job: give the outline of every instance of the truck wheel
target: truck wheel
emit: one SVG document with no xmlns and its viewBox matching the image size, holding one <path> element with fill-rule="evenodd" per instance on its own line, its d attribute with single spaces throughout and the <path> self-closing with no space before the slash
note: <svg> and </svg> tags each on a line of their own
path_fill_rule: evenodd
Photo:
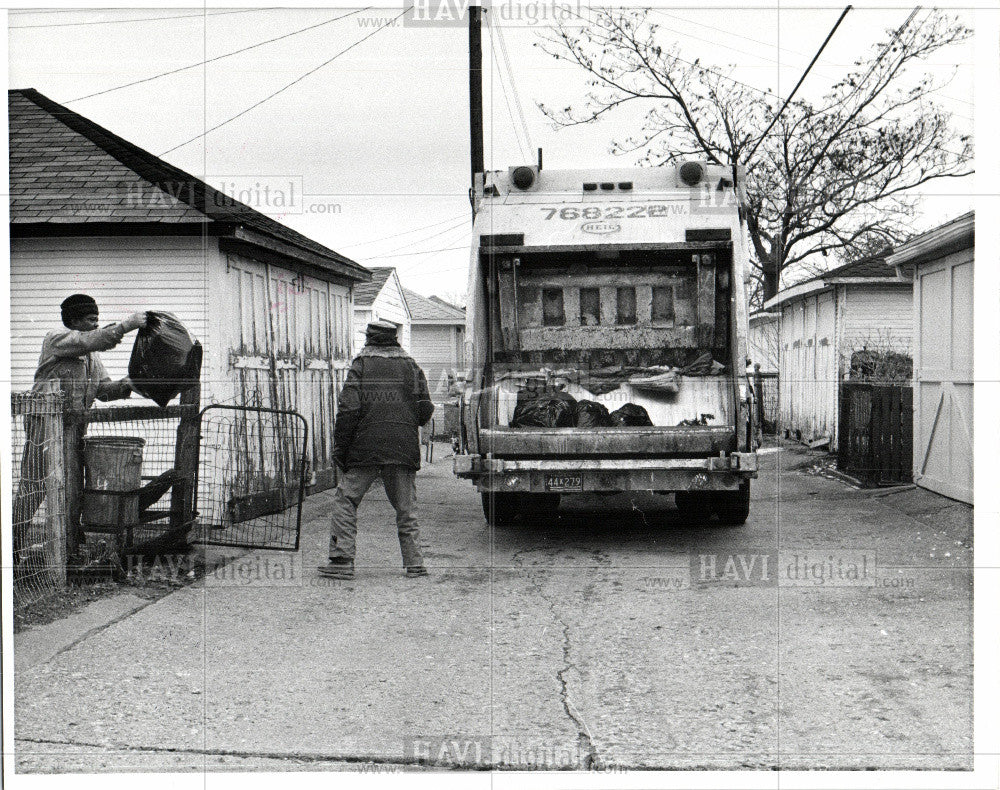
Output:
<svg viewBox="0 0 1000 790">
<path fill-rule="evenodd" d="M 481 492 L 483 512 L 488 523 L 494 527 L 510 525 L 521 512 L 522 506 L 521 495 L 514 493 L 499 493 Z"/>
<path fill-rule="evenodd" d="M 556 493 L 521 494 L 520 509 L 522 519 L 540 520 L 553 517 L 560 504 L 560 494 Z"/>
<path fill-rule="evenodd" d="M 721 524 L 729 526 L 738 526 L 743 525 L 749 516 L 750 504 L 750 484 L 748 479 L 742 483 L 737 491 L 718 492 L 715 499 L 714 508 Z"/>
<path fill-rule="evenodd" d="M 708 519 L 712 512 L 711 502 L 707 499 L 704 493 L 679 491 L 675 493 L 675 502 L 683 519 L 690 522 L 699 522 Z"/>
</svg>

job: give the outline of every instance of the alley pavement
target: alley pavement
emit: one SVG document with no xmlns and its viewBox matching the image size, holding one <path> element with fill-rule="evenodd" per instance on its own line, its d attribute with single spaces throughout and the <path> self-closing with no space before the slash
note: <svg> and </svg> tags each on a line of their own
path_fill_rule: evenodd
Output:
<svg viewBox="0 0 1000 790">
<path fill-rule="evenodd" d="M 743 528 L 684 522 L 668 496 L 567 497 L 556 518 L 490 530 L 472 485 L 453 477 L 447 447 L 436 446 L 437 459 L 417 475 L 422 545 L 431 576 L 414 579 L 404 577 L 391 508 L 377 482 L 360 508 L 356 580 L 345 582 L 319 578 L 314 567 L 325 561 L 330 491 L 307 500 L 299 553 L 251 552 L 180 590 L 19 667 L 15 679 L 16 769 L 21 772 L 187 770 L 420 770 L 426 768 L 564 769 L 743 768 L 972 769 L 972 510 L 919 489 L 864 492 L 822 475 L 813 455 L 792 446 L 768 451 L 752 490 L 751 516 Z M 27 651 L 33 637 L 30 629 L 15 638 Z"/>
</svg>

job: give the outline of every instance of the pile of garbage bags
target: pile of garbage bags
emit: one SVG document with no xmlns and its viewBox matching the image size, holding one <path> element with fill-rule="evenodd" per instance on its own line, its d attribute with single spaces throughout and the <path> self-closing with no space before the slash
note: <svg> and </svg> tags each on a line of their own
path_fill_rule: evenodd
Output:
<svg viewBox="0 0 1000 790">
<path fill-rule="evenodd" d="M 653 424 L 645 408 L 629 402 L 611 413 L 603 404 L 588 400 L 577 400 L 567 393 L 559 391 L 534 392 L 520 389 L 510 427 L 579 427 L 583 428 L 649 426 Z"/>
</svg>

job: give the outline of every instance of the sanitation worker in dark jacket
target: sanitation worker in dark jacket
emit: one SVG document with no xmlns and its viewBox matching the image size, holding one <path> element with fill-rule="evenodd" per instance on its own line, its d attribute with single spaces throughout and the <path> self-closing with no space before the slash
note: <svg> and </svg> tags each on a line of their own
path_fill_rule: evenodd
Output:
<svg viewBox="0 0 1000 790">
<path fill-rule="evenodd" d="M 420 465 L 419 427 L 430 421 L 433 410 L 424 373 L 397 342 L 395 326 L 384 321 L 367 325 L 365 346 L 353 362 L 341 394 L 334 432 L 334 455 L 339 471 L 332 511 L 332 531 L 329 549 L 329 564 L 318 568 L 323 577 L 353 580 L 358 507 L 364 495 L 377 478 L 381 478 L 388 498 L 394 508 L 403 563 L 408 577 L 424 576 L 427 572 L 418 546 L 419 532 L 414 512 L 415 492 L 415 474 Z"/>
</svg>

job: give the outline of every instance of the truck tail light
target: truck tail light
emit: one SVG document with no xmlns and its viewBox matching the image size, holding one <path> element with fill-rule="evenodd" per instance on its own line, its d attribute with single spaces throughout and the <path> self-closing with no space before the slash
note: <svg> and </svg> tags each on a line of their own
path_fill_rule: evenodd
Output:
<svg viewBox="0 0 1000 790">
<path fill-rule="evenodd" d="M 535 173 L 532 167 L 524 166 L 519 166 L 513 170 L 511 177 L 512 182 L 518 189 L 525 190 L 529 189 L 534 184 L 535 178 Z"/>
<path fill-rule="evenodd" d="M 694 186 L 701 182 L 705 174 L 705 169 L 699 162 L 686 162 L 680 167 L 679 174 L 681 180 L 688 186 Z"/>
</svg>

